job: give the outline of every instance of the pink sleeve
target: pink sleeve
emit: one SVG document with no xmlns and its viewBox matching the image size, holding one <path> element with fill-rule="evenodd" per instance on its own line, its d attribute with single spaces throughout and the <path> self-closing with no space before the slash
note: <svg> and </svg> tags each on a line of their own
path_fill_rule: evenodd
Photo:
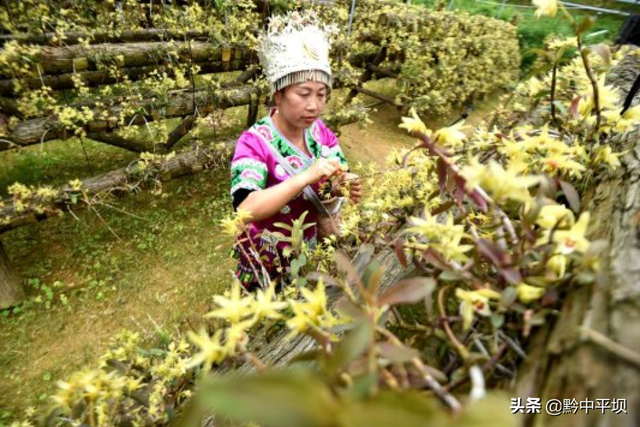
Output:
<svg viewBox="0 0 640 427">
<path fill-rule="evenodd" d="M 258 190 L 266 188 L 268 175 L 267 156 L 266 148 L 260 139 L 251 133 L 246 131 L 241 134 L 236 145 L 234 154 L 231 164 L 231 195 L 239 189 Z"/>
</svg>

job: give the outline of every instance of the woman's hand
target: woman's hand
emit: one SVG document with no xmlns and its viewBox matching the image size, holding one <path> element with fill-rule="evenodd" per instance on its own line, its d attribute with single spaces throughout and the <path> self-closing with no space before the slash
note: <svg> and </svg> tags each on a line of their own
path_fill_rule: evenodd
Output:
<svg viewBox="0 0 640 427">
<path fill-rule="evenodd" d="M 304 176 L 306 184 L 309 185 L 315 184 L 323 179 L 329 178 L 341 170 L 339 162 L 337 159 L 330 159 L 320 158 L 315 161 L 313 165 L 300 174 Z"/>
<path fill-rule="evenodd" d="M 333 188 L 332 192 L 336 193 L 339 195 L 344 195 L 348 192 L 350 199 L 355 203 L 359 202 L 362 194 L 361 183 L 358 174 L 348 173 L 342 173 L 335 179 Z"/>
</svg>

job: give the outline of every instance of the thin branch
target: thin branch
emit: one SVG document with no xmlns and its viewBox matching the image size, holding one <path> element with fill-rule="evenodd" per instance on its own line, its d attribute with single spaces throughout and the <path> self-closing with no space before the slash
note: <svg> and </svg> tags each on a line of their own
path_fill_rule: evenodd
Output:
<svg viewBox="0 0 640 427">
<path fill-rule="evenodd" d="M 583 337 L 593 343 L 631 364 L 640 370 L 640 354 L 639 354 L 624 346 L 614 341 L 601 333 L 587 327 L 581 327 L 580 331 Z"/>
<path fill-rule="evenodd" d="M 438 307 L 440 316 L 440 320 L 444 330 L 447 336 L 458 352 L 464 361 L 468 359 L 469 353 L 465 346 L 459 341 L 453 332 L 450 326 L 444 305 L 444 294 L 451 286 L 445 286 L 439 290 L 438 295 Z"/>
</svg>

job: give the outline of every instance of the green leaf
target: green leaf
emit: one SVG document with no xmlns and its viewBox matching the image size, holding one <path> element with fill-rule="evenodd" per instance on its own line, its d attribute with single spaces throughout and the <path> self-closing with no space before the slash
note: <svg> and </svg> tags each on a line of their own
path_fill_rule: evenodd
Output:
<svg viewBox="0 0 640 427">
<path fill-rule="evenodd" d="M 584 17 L 584 18 L 577 28 L 577 32 L 579 33 L 583 33 L 589 30 L 595 23 L 596 19 L 593 15 L 588 15 Z"/>
<path fill-rule="evenodd" d="M 573 185 L 566 181 L 560 180 L 560 185 L 572 211 L 577 214 L 580 212 L 581 206 L 580 197 L 577 191 Z"/>
<path fill-rule="evenodd" d="M 402 280 L 394 284 L 381 295 L 379 302 L 382 305 L 408 304 L 415 303 L 424 299 L 435 290 L 436 284 L 432 278 L 422 277 L 416 277 Z"/>
<path fill-rule="evenodd" d="M 385 270 L 378 262 L 372 261 L 366 268 L 363 275 L 363 281 L 368 290 L 373 294 L 377 293 L 377 290 L 384 276 Z"/>
<path fill-rule="evenodd" d="M 521 422 L 512 416 L 510 410 L 504 410 L 509 408 L 510 396 L 503 393 L 492 392 L 487 394 L 484 398 L 475 402 L 472 402 L 465 406 L 463 411 L 459 418 L 456 419 L 456 425 L 465 426 L 487 427 L 492 426 L 518 426 Z"/>
<path fill-rule="evenodd" d="M 444 270 L 438 277 L 439 280 L 446 281 L 457 281 L 461 279 L 462 277 L 460 273 L 453 270 Z"/>
<path fill-rule="evenodd" d="M 496 313 L 492 313 L 490 318 L 492 326 L 493 326 L 495 330 L 500 328 L 504 325 L 504 321 L 505 319 L 504 314 Z"/>
<path fill-rule="evenodd" d="M 411 347 L 395 345 L 389 342 L 382 342 L 377 344 L 377 348 L 380 355 L 386 359 L 393 363 L 403 363 L 411 361 L 414 358 L 419 356 L 419 352 Z"/>
<path fill-rule="evenodd" d="M 507 287 L 502 291 L 501 295 L 500 304 L 505 307 L 508 307 L 512 305 L 517 299 L 518 295 L 517 290 L 513 287 Z"/>
<path fill-rule="evenodd" d="M 443 409 L 438 406 L 435 398 L 414 392 L 397 392 L 385 391 L 378 394 L 373 398 L 362 402 L 353 402 L 343 405 L 343 413 L 341 418 L 345 420 L 343 425 L 352 426 L 381 427 L 397 426 L 408 427 L 417 427 L 445 425 L 448 420 Z"/>
<path fill-rule="evenodd" d="M 235 422 L 244 423 L 252 422 L 263 426 L 294 427 L 304 426 L 317 427 L 331 425 L 338 409 L 338 403 L 326 385 L 308 371 L 290 369 L 285 372 L 269 372 L 259 375 L 247 376 L 233 375 L 211 378 L 204 381 L 195 397 L 195 404 L 186 410 L 183 420 L 176 425 L 198 426 L 202 416 L 207 410 Z"/>
<path fill-rule="evenodd" d="M 350 388 L 346 391 L 345 396 L 348 399 L 357 400 L 361 400 L 369 396 L 371 392 L 373 386 L 377 384 L 378 380 L 378 375 L 375 371 L 374 373 L 362 375 L 353 378 L 353 383 Z"/>
<path fill-rule="evenodd" d="M 334 353 L 327 361 L 327 371 L 332 375 L 337 373 L 343 369 L 351 362 L 363 353 L 372 344 L 373 338 L 372 328 L 370 322 L 362 320 L 357 323 L 354 329 L 346 333 L 344 338 L 337 344 Z"/>
<path fill-rule="evenodd" d="M 290 264 L 291 271 L 291 275 L 294 276 L 294 277 L 298 275 L 299 271 L 299 263 L 297 259 L 293 259 Z"/>
<path fill-rule="evenodd" d="M 294 249 L 290 246 L 286 246 L 283 250 L 283 256 L 286 258 L 288 258 L 291 254 L 293 250 Z"/>
<path fill-rule="evenodd" d="M 553 103 L 556 107 L 561 113 L 561 114 L 566 115 L 567 113 L 567 109 L 565 105 L 560 101 L 558 100 L 554 100 Z"/>
<path fill-rule="evenodd" d="M 306 254 L 302 254 L 298 257 L 298 261 L 301 268 L 302 267 L 307 264 L 307 259 L 305 255 Z"/>
<path fill-rule="evenodd" d="M 285 229 L 289 231 L 292 231 L 293 229 L 293 227 L 285 223 L 281 222 L 275 222 L 273 225 L 278 227 L 281 228 Z"/>
<path fill-rule="evenodd" d="M 607 65 L 611 65 L 611 51 L 609 46 L 605 44 L 600 44 L 592 46 L 589 49 L 599 55 L 604 61 Z"/>
</svg>

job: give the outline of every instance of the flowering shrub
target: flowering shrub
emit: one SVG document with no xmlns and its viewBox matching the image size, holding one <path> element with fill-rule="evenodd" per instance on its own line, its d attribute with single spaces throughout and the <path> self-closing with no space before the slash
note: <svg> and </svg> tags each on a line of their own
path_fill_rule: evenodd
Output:
<svg viewBox="0 0 640 427">
<path fill-rule="evenodd" d="M 367 201 L 346 207 L 338 250 L 330 238 L 314 249 L 305 246 L 297 237 L 305 226 L 302 218 L 290 227 L 289 268 L 281 271 L 289 284 L 278 291 L 274 284 L 249 295 L 235 281 L 226 294 L 214 296 L 215 309 L 206 315 L 208 328 L 187 333 L 188 342 L 180 338 L 165 348 L 144 352 L 135 335 L 128 335 L 104 358 L 101 369 L 78 374 L 61 384 L 56 400 L 59 423 L 87 423 L 93 425 L 166 423 L 191 394 L 195 377 L 200 378 L 199 389 L 183 412 L 183 423 L 197 426 L 209 410 L 217 417 L 277 426 L 325 425 L 423 425 L 426 418 L 440 424 L 450 419 L 444 408 L 457 415 L 458 424 L 500 425 L 499 397 L 485 395 L 488 387 L 513 376 L 531 330 L 556 313 L 563 298 L 574 287 L 593 283 L 603 243 L 588 240 L 589 213 L 581 209 L 580 191 L 620 164 L 623 144 L 640 123 L 638 106 L 623 112 L 617 89 L 606 84 L 609 69 L 623 53 L 613 54 L 605 46 L 586 48 L 579 39 L 586 25 L 576 25 L 577 58 L 562 62 L 564 42 L 552 42 L 549 72 L 521 84 L 487 122 L 468 135 L 463 123 L 430 131 L 414 110 L 400 125 L 419 140 L 412 151 L 390 155 L 385 172 L 358 165 L 370 191 Z M 307 351 L 290 360 L 289 365 L 314 361 L 314 370 L 301 368 L 279 371 L 259 355 L 255 344 L 281 330 L 286 341 L 308 339 Z M 234 239 L 245 232 L 248 213 L 242 211 L 222 223 L 226 233 Z M 389 251 L 411 275 L 403 278 L 388 275 L 389 265 L 376 262 L 375 255 Z M 242 377 L 215 373 L 251 365 L 260 375 Z M 553 13 L 553 5 L 539 2 L 540 14 Z M 440 407 L 418 390 L 427 389 L 442 403 Z M 468 381 L 472 383 L 468 396 L 461 387 Z"/>
</svg>

